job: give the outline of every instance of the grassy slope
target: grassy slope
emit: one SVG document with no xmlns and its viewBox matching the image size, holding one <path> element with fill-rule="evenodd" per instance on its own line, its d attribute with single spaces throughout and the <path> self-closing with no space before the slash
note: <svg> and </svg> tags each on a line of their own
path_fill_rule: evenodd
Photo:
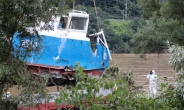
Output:
<svg viewBox="0 0 184 110">
<path fill-rule="evenodd" d="M 128 33 L 126 34 L 130 33 L 131 29 L 131 24 L 130 23 L 132 22 L 128 21 L 124 21 L 124 22 L 121 20 L 109 20 L 109 25 L 108 25 L 110 29 L 112 29 L 115 33 L 117 35 L 121 35 L 123 33 Z"/>
</svg>

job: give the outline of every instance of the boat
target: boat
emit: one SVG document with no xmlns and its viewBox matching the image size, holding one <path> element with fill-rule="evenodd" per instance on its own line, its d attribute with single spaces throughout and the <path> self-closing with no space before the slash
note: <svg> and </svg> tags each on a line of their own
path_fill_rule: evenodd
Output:
<svg viewBox="0 0 184 110">
<path fill-rule="evenodd" d="M 68 81 L 72 81 L 76 79 L 74 75 L 75 71 L 75 66 L 77 62 L 84 68 L 84 72 L 88 75 L 97 76 L 101 75 L 105 69 L 109 66 L 109 62 L 111 59 L 111 54 L 107 44 L 105 36 L 103 30 L 101 30 L 97 33 L 91 34 L 87 37 L 87 33 L 89 21 L 89 15 L 86 11 L 71 10 L 65 15 L 60 16 L 52 17 L 50 22 L 48 23 L 41 22 L 39 27 L 35 27 L 41 39 L 42 44 L 41 48 L 40 53 L 32 52 L 27 56 L 25 60 L 26 64 L 33 73 L 37 76 L 43 76 L 47 75 L 51 78 L 48 85 L 53 85 L 53 83 L 60 85 L 65 83 Z M 19 33 L 15 33 L 14 38 L 13 36 L 14 48 L 20 47 L 21 52 L 25 52 L 26 48 L 30 47 L 34 48 L 38 46 L 38 40 L 34 40 L 34 41 L 29 38 L 21 37 Z M 96 46 L 95 51 L 91 48 L 90 37 L 96 38 Z"/>
</svg>

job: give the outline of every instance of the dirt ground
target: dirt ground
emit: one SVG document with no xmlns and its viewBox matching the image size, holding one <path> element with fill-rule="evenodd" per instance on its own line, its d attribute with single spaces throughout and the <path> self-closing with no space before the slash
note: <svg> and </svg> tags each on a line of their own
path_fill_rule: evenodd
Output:
<svg viewBox="0 0 184 110">
<path fill-rule="evenodd" d="M 133 78 L 135 82 L 136 85 L 143 86 L 143 90 L 146 91 L 148 91 L 148 84 L 144 84 L 149 81 L 148 80 L 146 77 L 149 73 L 151 70 L 155 70 L 156 74 L 162 79 L 165 75 L 167 77 L 170 84 L 175 85 L 175 76 L 176 78 L 175 72 L 168 63 L 168 62 L 170 58 L 171 54 L 160 54 L 158 58 L 158 54 L 147 54 L 146 59 L 147 60 L 141 59 L 139 55 L 131 54 L 113 54 L 112 57 L 111 65 L 117 65 L 120 69 L 120 71 L 125 72 L 129 72 L 129 71 L 133 72 Z"/>
</svg>

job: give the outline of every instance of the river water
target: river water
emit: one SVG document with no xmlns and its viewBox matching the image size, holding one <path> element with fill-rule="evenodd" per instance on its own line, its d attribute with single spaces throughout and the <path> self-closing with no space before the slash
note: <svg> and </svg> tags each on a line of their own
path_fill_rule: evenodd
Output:
<svg viewBox="0 0 184 110">
<path fill-rule="evenodd" d="M 146 78 L 147 75 L 152 69 L 155 70 L 156 74 L 161 78 L 165 76 L 167 76 L 168 79 L 170 83 L 174 85 L 175 80 L 175 76 L 174 71 L 168 63 L 169 57 L 170 59 L 171 54 L 160 54 L 158 58 L 158 54 L 147 54 L 147 60 L 141 59 L 139 55 L 131 54 L 112 54 L 112 61 L 110 61 L 110 63 L 113 67 L 113 65 L 117 65 L 119 68 L 121 72 L 133 72 L 133 78 L 135 82 L 136 85 L 143 86 L 143 90 L 146 91 L 148 91 L 148 84 L 144 84 L 148 81 Z M 8 90 L 10 91 L 11 95 L 15 95 L 20 93 L 19 89 L 18 91 L 17 88 L 16 86 Z M 57 90 L 57 88 L 55 87 L 47 87 L 48 91 L 51 92 L 56 92 Z"/>
</svg>

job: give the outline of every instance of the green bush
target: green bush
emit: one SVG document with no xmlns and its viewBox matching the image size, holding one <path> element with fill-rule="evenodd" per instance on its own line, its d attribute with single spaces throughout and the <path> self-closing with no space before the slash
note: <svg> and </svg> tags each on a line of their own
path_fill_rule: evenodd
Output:
<svg viewBox="0 0 184 110">
<path fill-rule="evenodd" d="M 148 97 L 146 93 L 143 91 L 141 91 L 141 87 L 135 86 L 132 76 L 133 75 L 131 72 L 125 73 L 119 72 L 119 70 L 117 66 L 113 66 L 108 68 L 105 70 L 103 75 L 98 78 L 93 78 L 90 76 L 88 76 L 82 72 L 83 69 L 77 63 L 76 70 L 76 74 L 77 82 L 75 86 L 76 87 L 71 87 L 64 90 L 60 93 L 60 97 L 56 99 L 56 103 L 57 105 L 62 104 L 72 104 L 76 107 L 82 109 L 90 109 L 88 110 L 94 109 L 98 110 L 105 109 L 123 109 L 132 110 L 136 109 L 141 110 L 149 110 L 156 109 L 154 110 L 160 109 L 158 110 L 173 109 L 180 109 L 181 107 L 178 103 L 179 99 L 176 97 L 174 97 L 174 87 L 173 87 L 166 82 L 163 82 L 162 85 L 165 84 L 165 86 L 161 87 L 160 88 L 159 94 L 155 97 Z M 112 91 L 107 96 L 99 95 L 100 96 L 95 95 L 100 91 L 100 89 L 108 90 Z"/>
</svg>

